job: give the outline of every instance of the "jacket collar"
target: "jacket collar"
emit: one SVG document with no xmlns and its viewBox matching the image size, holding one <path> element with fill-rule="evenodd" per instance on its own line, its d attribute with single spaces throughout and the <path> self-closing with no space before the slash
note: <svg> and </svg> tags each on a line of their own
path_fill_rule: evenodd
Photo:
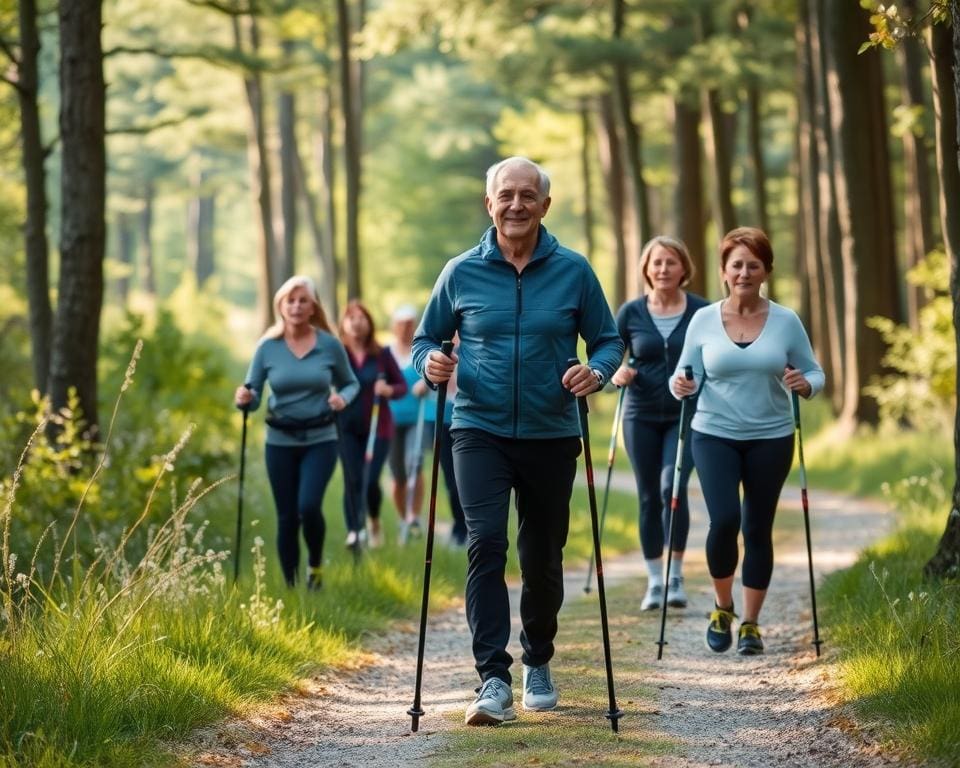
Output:
<svg viewBox="0 0 960 768">
<path fill-rule="evenodd" d="M 541 224 L 538 233 L 538 241 L 530 260 L 531 263 L 547 258 L 557 250 L 559 246 L 557 239 Z M 482 259 L 487 260 L 506 261 L 497 243 L 495 226 L 490 226 L 483 235 L 480 242 L 480 254 Z"/>
</svg>

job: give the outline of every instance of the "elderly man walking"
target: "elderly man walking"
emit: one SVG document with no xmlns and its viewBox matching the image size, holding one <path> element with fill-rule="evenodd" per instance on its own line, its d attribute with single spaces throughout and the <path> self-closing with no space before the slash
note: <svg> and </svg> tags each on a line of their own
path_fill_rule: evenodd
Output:
<svg viewBox="0 0 960 768">
<path fill-rule="evenodd" d="M 475 700 L 467 707 L 465 721 L 469 725 L 496 724 L 515 718 L 510 668 L 514 660 L 507 651 L 511 622 L 505 575 L 510 493 L 514 491 L 518 518 L 517 548 L 522 574 L 520 606 L 524 709 L 553 710 L 559 698 L 549 670 L 563 595 L 562 557 L 569 526 L 569 505 L 580 447 L 578 414 L 575 399 L 599 389 L 618 367 L 625 350 L 598 280 L 585 258 L 562 245 L 541 223 L 551 204 L 549 176 L 528 158 L 510 157 L 487 171 L 485 204 L 493 223 L 475 247 L 448 262 L 438 279 L 413 342 L 414 367 L 434 386 L 450 379 L 456 365 L 458 385 L 451 427 L 455 473 L 468 531 L 466 610 L 476 667 L 482 682 Z M 566 360 L 576 357 L 579 336 L 585 340 L 588 363 L 566 368 Z M 447 358 L 440 350 L 441 341 L 452 338 L 459 331 L 459 353 Z"/>
</svg>

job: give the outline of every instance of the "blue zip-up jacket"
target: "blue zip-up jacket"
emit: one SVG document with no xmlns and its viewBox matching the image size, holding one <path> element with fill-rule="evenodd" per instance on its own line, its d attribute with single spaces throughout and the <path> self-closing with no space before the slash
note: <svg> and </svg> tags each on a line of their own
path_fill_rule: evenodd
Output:
<svg viewBox="0 0 960 768">
<path fill-rule="evenodd" d="M 690 321 L 696 311 L 710 304 L 707 300 L 695 294 L 687 293 L 685 310 L 677 325 L 665 340 L 650 315 L 647 296 L 627 302 L 617 311 L 616 322 L 620 335 L 626 345 L 628 356 L 634 358 L 637 374 L 625 393 L 623 418 L 647 422 L 664 423 L 678 420 L 680 415 L 680 402 L 673 397 L 669 390 L 668 383 L 676 368 Z"/>
<path fill-rule="evenodd" d="M 494 226 L 488 229 L 477 246 L 448 262 L 438 278 L 413 342 L 414 366 L 422 376 L 428 354 L 459 330 L 460 340 L 456 395 L 451 429 L 476 428 L 502 437 L 539 439 L 578 436 L 580 431 L 575 399 L 560 385 L 567 359 L 577 357 L 578 335 L 585 340 L 589 366 L 598 369 L 608 381 L 618 367 L 624 348 L 598 279 L 584 257 L 564 247 L 541 225 L 537 246 L 521 274 L 500 254 Z"/>
</svg>

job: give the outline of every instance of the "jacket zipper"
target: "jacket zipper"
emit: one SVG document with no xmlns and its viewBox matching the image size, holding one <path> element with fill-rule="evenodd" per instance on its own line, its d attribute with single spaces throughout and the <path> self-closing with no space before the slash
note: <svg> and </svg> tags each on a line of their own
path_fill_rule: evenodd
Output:
<svg viewBox="0 0 960 768">
<path fill-rule="evenodd" d="M 520 317 L 522 310 L 522 292 L 521 273 L 516 273 L 516 304 L 515 327 L 514 362 L 514 392 L 513 415 L 513 436 L 516 440 L 519 436 L 520 382 Z"/>
</svg>

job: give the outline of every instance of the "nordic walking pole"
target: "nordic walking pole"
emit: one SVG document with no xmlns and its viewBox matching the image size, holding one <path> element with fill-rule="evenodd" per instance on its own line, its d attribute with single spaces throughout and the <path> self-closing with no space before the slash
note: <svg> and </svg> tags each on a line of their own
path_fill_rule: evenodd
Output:
<svg viewBox="0 0 960 768">
<path fill-rule="evenodd" d="M 402 535 L 402 543 L 406 543 L 408 528 L 414 516 L 414 504 L 416 492 L 417 478 L 420 468 L 422 458 L 425 421 L 426 396 L 420 398 L 413 450 L 408 462 L 406 490 L 404 512 L 404 519 L 401 525 Z"/>
<path fill-rule="evenodd" d="M 238 483 L 238 497 L 234 560 L 234 574 L 233 581 L 235 585 L 239 576 L 242 524 L 243 489 L 245 474 L 245 462 L 247 429 L 249 406 L 243 406 L 240 460 Z M 250 389 L 248 383 L 245 388 Z"/>
<path fill-rule="evenodd" d="M 668 533 L 666 576 L 668 583 L 674 545 L 674 528 L 676 512 L 679 505 L 680 480 L 682 472 L 684 446 L 688 424 L 686 411 L 690 396 L 681 399 L 681 408 L 677 452 L 674 469 Z M 667 594 L 664 595 L 661 607 L 660 636 L 659 635 L 657 659 L 661 660 L 663 648 L 667 643 L 664 638 L 667 607 Z M 684 375 L 687 380 L 693 380 L 692 366 L 685 366 Z"/>
<path fill-rule="evenodd" d="M 619 388 L 618 397 L 614 415 L 610 442 L 608 450 L 608 465 L 603 499 L 601 504 L 599 525 L 601 540 L 603 533 L 610 487 L 615 457 L 624 397 L 627 386 Z M 585 584 L 583 589 L 584 593 L 590 593 L 593 569 L 593 552 L 591 552 Z M 632 367 L 636 361 L 631 357 L 628 364 Z"/>
<path fill-rule="evenodd" d="M 613 678 L 602 561 L 600 546 L 600 534 L 588 425 L 588 407 L 585 395 L 577 398 L 577 402 L 586 470 L 589 504 L 590 508 L 595 559 L 603 645 L 609 701 L 609 709 L 605 716 L 610 720 L 612 730 L 616 733 L 618 729 L 618 721 L 624 714 L 617 706 Z M 569 358 L 566 365 L 567 369 L 580 363 L 576 358 Z"/>
<path fill-rule="evenodd" d="M 424 577 L 420 620 L 414 700 L 412 706 L 406 713 L 412 717 L 411 728 L 412 733 L 418 731 L 420 717 L 424 714 L 421 704 L 421 691 L 427 616 L 428 611 L 430 579 L 432 562 L 440 453 L 441 430 L 447 393 L 447 381 L 438 385 L 437 409 L 433 443 L 432 468 L 425 554 Z M 453 350 L 453 341 L 444 341 L 441 345 L 441 353 L 449 357 Z"/>
<path fill-rule="evenodd" d="M 815 646 L 817 658 L 820 656 L 820 647 L 823 642 L 819 636 L 812 552 L 807 485 L 804 457 L 798 392 L 791 390 L 792 406 L 797 439 L 801 488 L 801 498 L 805 529 L 812 611 L 814 638 L 811 644 Z"/>
</svg>

